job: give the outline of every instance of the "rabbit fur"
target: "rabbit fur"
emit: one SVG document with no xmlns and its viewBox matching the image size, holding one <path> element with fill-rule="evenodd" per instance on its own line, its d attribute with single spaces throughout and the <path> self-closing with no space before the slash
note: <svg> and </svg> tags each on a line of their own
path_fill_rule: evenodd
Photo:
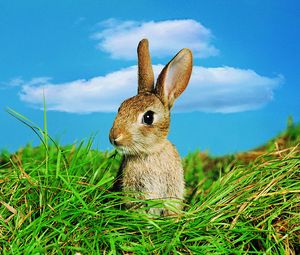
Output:
<svg viewBox="0 0 300 255">
<path fill-rule="evenodd" d="M 170 111 L 176 98 L 184 91 L 189 81 L 192 70 L 192 52 L 188 49 L 182 49 L 164 68 L 157 79 L 156 86 L 154 86 L 154 78 L 148 46 L 148 39 L 142 39 L 138 46 L 138 94 L 124 101 L 119 108 L 109 135 L 110 141 L 123 155 L 122 163 L 118 173 L 115 185 L 115 190 L 121 190 L 125 193 L 134 193 L 138 198 L 146 199 L 183 200 L 184 190 L 184 175 L 180 157 L 175 147 L 167 139 L 170 123 Z M 153 208 L 149 210 L 150 213 L 166 215 L 172 214 L 169 209 Z M 178 202 L 175 206 L 180 207 Z M 144 118 L 148 118 L 147 123 Z"/>
</svg>

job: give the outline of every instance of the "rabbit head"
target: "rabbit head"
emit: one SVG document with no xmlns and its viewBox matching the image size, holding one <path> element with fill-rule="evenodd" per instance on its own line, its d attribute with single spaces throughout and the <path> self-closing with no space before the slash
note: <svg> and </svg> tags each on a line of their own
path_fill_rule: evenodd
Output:
<svg viewBox="0 0 300 255">
<path fill-rule="evenodd" d="M 163 145 L 168 133 L 170 124 L 170 111 L 176 98 L 184 91 L 189 81 L 192 69 L 192 52 L 188 49 L 182 49 L 163 69 L 157 79 L 156 86 L 154 86 L 154 76 L 148 46 L 148 41 L 144 38 L 139 44 L 137 49 L 138 55 L 138 94 L 124 101 L 119 108 L 109 135 L 110 141 L 117 149 L 125 154 L 133 154 L 137 155 L 144 154 L 149 154 L 160 150 Z"/>
</svg>

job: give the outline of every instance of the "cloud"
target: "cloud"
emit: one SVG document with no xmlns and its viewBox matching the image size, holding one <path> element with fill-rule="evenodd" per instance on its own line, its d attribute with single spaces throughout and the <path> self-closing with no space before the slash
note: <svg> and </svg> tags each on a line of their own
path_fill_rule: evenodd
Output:
<svg viewBox="0 0 300 255">
<path fill-rule="evenodd" d="M 21 77 L 18 77 L 11 79 L 6 85 L 10 87 L 17 87 L 24 83 L 24 81 Z"/>
<path fill-rule="evenodd" d="M 99 41 L 97 47 L 101 50 L 110 54 L 112 58 L 119 59 L 136 59 L 136 47 L 139 41 L 143 38 L 149 38 L 151 54 L 154 57 L 174 56 L 180 48 L 190 48 L 193 52 L 195 58 L 203 58 L 217 55 L 219 51 L 215 47 L 212 43 L 213 36 L 210 30 L 202 25 L 201 23 L 191 19 L 181 20 L 169 20 L 156 22 L 154 21 L 147 22 L 125 21 L 121 22 L 114 19 L 110 19 L 100 23 L 101 31 L 93 34 L 91 37 Z"/>
<path fill-rule="evenodd" d="M 187 111 L 220 112 L 226 113 L 233 112 L 238 112 L 260 108 L 267 103 L 272 100 L 274 90 L 278 85 L 283 83 L 284 79 L 281 75 L 272 78 L 259 75 L 252 70 L 248 70 L 230 67 L 207 68 L 198 66 L 194 66 L 191 80 L 189 86 L 175 104 L 175 111 Z M 46 97 L 47 109 L 52 110 L 76 113 L 105 112 L 112 112 L 116 111 L 122 101 L 136 94 L 137 88 L 137 66 L 132 66 L 108 74 L 104 76 L 100 76 L 86 80 L 77 80 L 65 83 L 53 83 L 46 77 L 36 78 L 22 85 L 22 89 L 20 93 L 20 99 L 36 107 L 42 108 L 43 102 L 43 92 Z M 164 66 L 161 65 L 155 65 L 153 66 L 156 77 Z"/>
<path fill-rule="evenodd" d="M 193 70 L 191 81 L 187 90 L 187 94 L 184 100 L 178 102 L 178 107 L 176 108 L 180 111 L 192 111 L 215 112 L 220 112 L 225 113 L 246 111 L 256 109 L 261 107 L 273 99 L 273 92 L 276 87 L 284 82 L 284 78 L 281 74 L 272 78 L 259 75 L 255 71 L 248 69 L 242 69 L 225 66 L 226 67 L 207 68 L 195 66 Z"/>
<path fill-rule="evenodd" d="M 19 86 L 23 84 L 24 84 L 24 80 L 20 77 L 16 77 L 12 79 L 7 82 L 0 82 L 0 89 L 5 89 L 14 88 Z"/>
<path fill-rule="evenodd" d="M 21 77 L 16 77 L 6 82 L 4 82 L 0 83 L 0 89 L 4 89 L 13 88 L 19 87 L 25 84 L 25 83 L 28 85 L 33 85 L 38 84 L 36 85 L 44 84 L 52 78 L 48 77 L 39 77 L 31 79 L 29 82 L 25 82 L 23 78 Z"/>
</svg>

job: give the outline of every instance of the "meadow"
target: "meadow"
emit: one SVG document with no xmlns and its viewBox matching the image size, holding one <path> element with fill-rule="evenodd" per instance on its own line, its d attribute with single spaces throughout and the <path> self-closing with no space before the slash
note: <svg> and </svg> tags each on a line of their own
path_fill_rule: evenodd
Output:
<svg viewBox="0 0 300 255">
<path fill-rule="evenodd" d="M 46 121 L 43 129 L 37 127 L 26 118 L 11 110 L 8 112 L 30 128 L 42 139 L 39 147 L 26 146 L 13 153 L 2 150 L 0 157 L 0 254 L 7 254 L 273 254 L 300 254 L 300 125 L 295 124 L 289 119 L 287 129 L 266 144 L 252 151 L 219 157 L 212 157 L 207 153 L 196 151 L 186 156 L 183 161 L 185 171 L 186 191 L 184 209 L 172 217 L 162 217 L 146 214 L 147 208 L 154 206 L 163 206 L 163 201 L 139 201 L 125 195 L 110 190 L 122 157 L 115 151 L 100 152 L 92 149 L 93 138 L 87 141 L 62 147 L 48 135 Z M 129 200 L 137 204 L 133 209 L 124 209 L 123 204 Z"/>
</svg>

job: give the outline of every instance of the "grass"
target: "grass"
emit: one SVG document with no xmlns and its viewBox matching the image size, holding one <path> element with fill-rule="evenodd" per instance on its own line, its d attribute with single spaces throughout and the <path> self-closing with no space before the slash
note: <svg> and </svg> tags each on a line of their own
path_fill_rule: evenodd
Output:
<svg viewBox="0 0 300 255">
<path fill-rule="evenodd" d="M 137 201 L 137 207 L 130 210 L 123 209 L 123 202 L 134 199 L 110 191 L 121 157 L 115 152 L 100 152 L 91 149 L 92 140 L 63 147 L 47 138 L 46 129 L 39 129 L 22 116 L 11 113 L 16 117 L 25 122 L 40 135 L 41 145 L 34 148 L 29 145 L 13 154 L 3 151 L 0 158 L 0 254 L 7 254 L 230 254 L 300 254 L 300 151 L 299 147 L 300 125 L 290 124 L 284 132 L 265 146 L 251 152 L 218 158 L 213 158 L 197 151 L 185 157 L 183 161 L 186 181 L 186 208 L 175 217 L 159 217 L 146 214 L 145 208 L 162 205 L 162 201 Z"/>
</svg>

